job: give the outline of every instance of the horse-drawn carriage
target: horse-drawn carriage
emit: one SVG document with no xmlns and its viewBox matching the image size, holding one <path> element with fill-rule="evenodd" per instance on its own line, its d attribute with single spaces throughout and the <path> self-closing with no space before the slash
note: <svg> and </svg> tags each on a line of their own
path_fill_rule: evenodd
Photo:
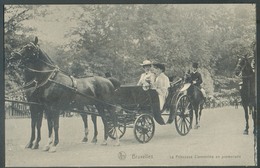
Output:
<svg viewBox="0 0 260 168">
<path fill-rule="evenodd" d="M 55 147 L 59 142 L 58 134 L 59 122 L 59 110 L 69 110 L 81 113 L 85 128 L 85 136 L 83 141 L 87 141 L 88 127 L 86 115 L 92 115 L 92 120 L 94 124 L 94 133 L 93 142 L 97 142 L 97 133 L 96 116 L 101 116 L 104 126 L 105 133 L 104 140 L 110 137 L 119 141 L 118 138 L 123 136 L 127 127 L 133 127 L 135 137 L 140 143 L 145 143 L 151 140 L 154 134 L 155 128 L 155 124 L 154 120 L 161 125 L 165 124 L 163 117 L 168 116 L 168 124 L 175 120 L 176 131 L 181 135 L 185 135 L 190 131 L 192 123 L 193 107 L 189 97 L 181 92 L 182 81 L 180 80 L 172 84 L 169 90 L 169 94 L 166 100 L 163 110 L 160 109 L 158 94 L 155 90 L 144 90 L 139 86 L 122 86 L 119 88 L 115 88 L 110 80 L 102 77 L 75 78 L 67 74 L 63 71 L 59 69 L 45 52 L 41 50 L 37 44 L 38 40 L 36 37 L 35 42 L 27 44 L 19 51 L 14 53 L 7 61 L 8 64 L 18 60 L 18 65 L 24 67 L 25 86 L 30 89 L 26 94 L 31 113 L 32 123 L 32 132 L 30 140 L 26 147 L 38 149 L 41 137 L 40 132 L 43 112 L 44 110 L 47 117 L 49 134 L 49 140 L 46 150 L 56 151 Z M 97 112 L 89 111 L 84 111 L 84 106 L 95 106 Z M 37 130 L 37 137 L 34 145 L 35 135 L 35 127 Z M 53 146 L 49 147 L 50 143 Z"/>
</svg>

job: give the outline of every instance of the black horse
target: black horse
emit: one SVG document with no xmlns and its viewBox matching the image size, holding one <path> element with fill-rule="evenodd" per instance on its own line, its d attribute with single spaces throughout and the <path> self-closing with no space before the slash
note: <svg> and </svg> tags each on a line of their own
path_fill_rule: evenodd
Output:
<svg viewBox="0 0 260 168">
<path fill-rule="evenodd" d="M 247 57 L 246 55 L 242 57 L 239 57 L 235 70 L 235 74 L 236 76 L 240 76 L 242 77 L 241 90 L 240 88 L 241 99 L 241 103 L 244 109 L 245 115 L 246 124 L 244 132 L 245 135 L 248 135 L 249 124 L 248 123 L 249 113 L 248 115 L 249 109 L 251 113 L 252 112 L 253 123 L 254 127 L 253 133 L 255 134 L 256 132 L 256 127 L 255 129 L 256 123 L 256 101 L 255 82 L 255 77 L 254 66 L 252 63 L 254 62 L 254 58 L 252 57 Z M 250 58 L 253 58 L 251 62 L 250 59 Z"/>
<path fill-rule="evenodd" d="M 192 127 L 193 119 L 193 111 L 195 112 L 196 124 L 194 125 L 194 129 L 198 129 L 200 126 L 200 121 L 202 113 L 203 106 L 205 102 L 205 99 L 201 91 L 201 89 L 192 83 L 191 75 L 188 73 L 186 73 L 184 78 L 185 84 L 183 89 L 181 90 L 185 91 L 186 89 L 187 93 L 187 94 L 191 102 L 191 112 L 190 110 L 191 116 L 191 125 Z"/>
<path fill-rule="evenodd" d="M 38 38 L 36 37 L 34 42 L 32 42 L 22 47 L 20 51 L 13 53 L 11 57 L 6 61 L 10 63 L 16 61 L 22 67 L 25 80 L 27 87 L 34 88 L 27 92 L 26 91 L 27 101 L 42 104 L 42 106 L 32 104 L 30 105 L 31 117 L 31 137 L 26 147 L 35 149 L 39 148 L 39 142 L 41 139 L 41 128 L 43 113 L 45 111 L 48 124 L 49 136 L 48 144 L 45 146 L 44 150 L 55 153 L 57 144 L 59 143 L 58 131 L 59 127 L 59 118 L 60 110 L 70 110 L 76 108 L 79 110 L 84 110 L 84 106 L 90 105 L 94 105 L 98 111 L 102 119 L 104 126 L 104 140 L 103 144 L 107 144 L 108 133 L 106 116 L 108 111 L 117 132 L 117 125 L 115 109 L 110 100 L 115 88 L 110 80 L 105 78 L 96 76 L 84 78 L 75 78 L 67 74 L 58 68 L 45 52 L 38 47 Z M 88 133 L 88 122 L 86 113 L 81 114 L 84 123 L 85 131 L 85 135 L 83 139 L 85 143 L 88 139 L 87 137 Z M 92 120 L 94 124 L 94 136 L 92 142 L 97 142 L 97 133 L 96 115 L 92 115 Z M 35 128 L 37 128 L 37 137 L 35 143 L 33 144 L 35 137 Z M 116 145 L 119 145 L 119 139 L 116 137 Z M 53 128 L 54 130 L 54 139 L 53 136 Z"/>
</svg>

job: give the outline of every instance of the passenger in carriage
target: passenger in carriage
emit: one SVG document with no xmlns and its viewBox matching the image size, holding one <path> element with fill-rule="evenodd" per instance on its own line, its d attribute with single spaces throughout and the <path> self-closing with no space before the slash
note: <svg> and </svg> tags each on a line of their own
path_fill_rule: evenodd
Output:
<svg viewBox="0 0 260 168">
<path fill-rule="evenodd" d="M 168 88 L 170 87 L 170 83 L 169 79 L 165 74 L 165 65 L 160 63 L 156 63 L 154 64 L 153 65 L 152 72 L 154 72 L 156 77 L 155 81 L 152 88 L 154 88 L 157 92 L 159 97 L 160 105 L 160 110 L 162 110 L 165 103 L 166 99 L 168 95 Z"/>
<path fill-rule="evenodd" d="M 137 84 L 139 86 L 143 86 L 144 89 L 147 90 L 150 88 L 151 88 L 151 87 L 155 81 L 155 75 L 152 71 L 151 73 L 152 62 L 148 60 L 144 60 L 142 64 L 140 64 L 143 68 L 145 72 L 141 74 L 141 76 Z"/>
</svg>

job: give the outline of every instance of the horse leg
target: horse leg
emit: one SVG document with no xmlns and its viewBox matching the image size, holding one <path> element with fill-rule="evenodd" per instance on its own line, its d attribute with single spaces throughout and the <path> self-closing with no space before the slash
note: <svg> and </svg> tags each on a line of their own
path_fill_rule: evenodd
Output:
<svg viewBox="0 0 260 168">
<path fill-rule="evenodd" d="M 48 141 L 44 148 L 43 149 L 44 151 L 48 151 L 50 148 L 51 143 L 52 145 L 53 139 L 53 123 L 51 115 L 49 112 L 46 112 L 47 123 L 48 127 Z"/>
<path fill-rule="evenodd" d="M 84 143 L 88 141 L 88 132 L 89 134 L 88 125 L 88 115 L 86 114 L 81 113 L 80 115 L 81 115 L 84 125 L 84 136 L 82 140 L 83 143 L 84 141 Z M 79 108 L 79 110 L 83 110 L 83 108 Z"/>
<path fill-rule="evenodd" d="M 50 147 L 49 152 L 56 152 L 56 146 L 58 145 L 59 141 L 59 133 L 58 135 L 59 127 L 59 111 L 53 111 L 54 116 L 53 114 L 54 131 L 54 142 L 52 144 L 51 149 Z"/>
<path fill-rule="evenodd" d="M 195 107 L 194 112 L 195 110 L 196 125 L 195 123 L 194 129 L 198 129 L 199 128 L 198 117 L 198 107 Z"/>
<path fill-rule="evenodd" d="M 37 119 L 36 123 L 37 121 L 36 125 L 37 131 L 37 136 L 36 141 L 32 148 L 33 149 L 38 149 L 39 147 L 39 143 L 41 139 L 41 129 L 42 123 L 43 113 L 43 109 L 39 109 L 41 110 L 37 113 Z"/>
<path fill-rule="evenodd" d="M 98 105 L 96 105 L 96 107 L 101 118 L 104 126 L 104 139 L 101 145 L 107 145 L 108 133 L 108 125 L 106 117 L 104 112 L 104 108 L 102 106 Z"/>
<path fill-rule="evenodd" d="M 189 111 L 191 118 L 190 129 L 192 129 L 193 119 L 193 108 L 191 104 L 189 106 L 190 111 L 189 109 Z"/>
<path fill-rule="evenodd" d="M 200 122 L 203 108 L 203 104 L 201 104 L 199 110 L 199 124 Z"/>
<path fill-rule="evenodd" d="M 107 145 L 108 133 L 108 128 L 107 130 L 108 125 L 106 119 L 105 118 L 101 116 L 102 121 L 104 126 L 104 139 L 101 145 Z"/>
<path fill-rule="evenodd" d="M 249 117 L 248 112 L 248 107 L 245 105 L 243 105 L 244 110 L 245 114 L 246 126 L 243 134 L 246 135 L 248 135 L 248 131 L 249 127 L 248 120 Z"/>
<path fill-rule="evenodd" d="M 25 147 L 26 148 L 32 148 L 33 144 L 33 142 L 35 139 L 35 131 L 37 116 L 37 107 L 36 109 L 34 105 L 32 105 L 30 106 L 31 116 L 31 137 L 28 143 Z"/>
<path fill-rule="evenodd" d="M 97 143 L 97 137 L 98 133 L 97 128 L 97 119 L 96 115 L 91 115 L 91 117 L 94 127 L 94 136 L 91 142 L 93 143 Z"/>
</svg>

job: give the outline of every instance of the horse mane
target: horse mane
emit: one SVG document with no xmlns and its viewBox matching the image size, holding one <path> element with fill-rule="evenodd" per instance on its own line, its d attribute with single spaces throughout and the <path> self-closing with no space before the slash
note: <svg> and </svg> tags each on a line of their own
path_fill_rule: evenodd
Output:
<svg viewBox="0 0 260 168">
<path fill-rule="evenodd" d="M 38 46 L 40 45 L 36 46 L 38 47 L 40 54 L 44 55 L 44 61 L 46 61 L 54 66 L 55 66 L 55 64 L 45 51 Z"/>
</svg>

